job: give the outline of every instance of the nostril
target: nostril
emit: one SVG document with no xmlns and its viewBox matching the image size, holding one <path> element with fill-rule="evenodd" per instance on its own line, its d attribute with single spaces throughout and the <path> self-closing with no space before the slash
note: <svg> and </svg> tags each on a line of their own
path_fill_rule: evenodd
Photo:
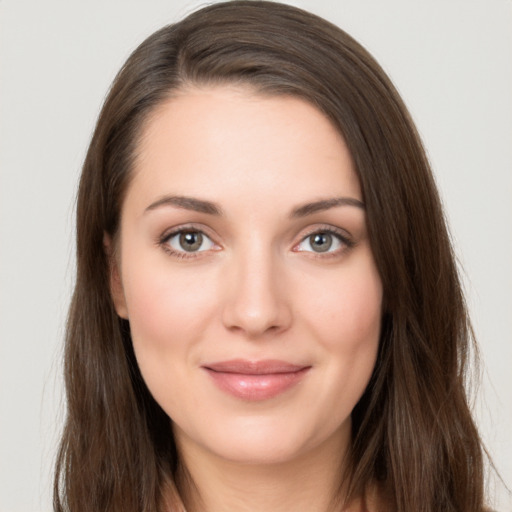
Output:
<svg viewBox="0 0 512 512">
<path fill-rule="evenodd" d="M 233 332 L 242 332 L 249 337 L 256 337 L 268 334 L 275 334 L 283 330 L 287 329 L 290 323 L 290 315 L 286 304 L 280 303 L 274 303 L 271 308 L 259 309 L 258 311 L 245 309 L 239 304 L 225 307 L 223 321 L 226 328 Z"/>
</svg>

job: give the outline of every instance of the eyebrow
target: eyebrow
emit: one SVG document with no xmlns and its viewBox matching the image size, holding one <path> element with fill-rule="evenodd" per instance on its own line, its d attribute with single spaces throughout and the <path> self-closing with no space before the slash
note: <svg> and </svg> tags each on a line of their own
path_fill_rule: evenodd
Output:
<svg viewBox="0 0 512 512">
<path fill-rule="evenodd" d="M 336 198 L 331 198 L 308 203 L 294 208 L 291 214 L 291 218 L 298 218 L 307 216 L 312 214 L 330 209 L 335 207 L 344 206 L 350 206 L 359 208 L 364 210 L 365 206 L 363 202 L 357 199 L 348 197 L 334 197 Z"/>
<path fill-rule="evenodd" d="M 179 208 L 217 216 L 223 215 L 222 209 L 216 204 L 210 201 L 200 199 L 186 196 L 164 196 L 149 205 L 145 210 L 145 212 L 151 211 L 164 206 L 171 206 Z M 358 199 L 346 197 L 336 197 L 307 203 L 299 206 L 293 209 L 290 215 L 291 218 L 300 218 L 333 208 L 343 206 L 350 206 L 365 209 L 364 203 Z"/>
<path fill-rule="evenodd" d="M 172 206 L 183 209 L 190 210 L 202 213 L 219 216 L 222 215 L 222 210 L 219 206 L 212 202 L 191 197 L 183 196 L 164 196 L 151 204 L 144 210 L 147 212 L 165 206 Z"/>
</svg>

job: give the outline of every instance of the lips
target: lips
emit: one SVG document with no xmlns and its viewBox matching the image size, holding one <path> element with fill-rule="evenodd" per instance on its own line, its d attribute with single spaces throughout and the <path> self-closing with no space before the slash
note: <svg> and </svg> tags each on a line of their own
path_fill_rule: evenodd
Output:
<svg viewBox="0 0 512 512">
<path fill-rule="evenodd" d="M 305 376 L 311 367 L 293 364 L 278 360 L 272 360 L 250 361 L 239 359 L 212 363 L 202 366 L 219 389 L 239 399 L 250 401 L 268 400 L 281 394 L 298 384 Z"/>
</svg>

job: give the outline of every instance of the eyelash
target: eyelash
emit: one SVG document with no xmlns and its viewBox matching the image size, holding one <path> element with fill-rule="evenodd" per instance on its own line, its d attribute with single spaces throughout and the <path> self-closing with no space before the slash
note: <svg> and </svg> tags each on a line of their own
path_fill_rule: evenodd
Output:
<svg viewBox="0 0 512 512">
<path fill-rule="evenodd" d="M 217 245 L 208 234 L 205 233 L 204 229 L 195 227 L 196 226 L 181 226 L 169 232 L 165 232 L 158 241 L 158 245 L 162 247 L 163 250 L 172 256 L 181 259 L 190 259 L 199 257 L 201 253 L 207 251 L 194 251 L 190 252 L 184 251 L 180 251 L 173 249 L 168 242 L 175 236 L 187 233 L 198 233 L 210 240 L 213 245 Z"/>
<path fill-rule="evenodd" d="M 344 230 L 338 229 L 331 226 L 320 226 L 313 229 L 301 238 L 301 239 L 293 248 L 294 252 L 308 253 L 309 257 L 326 259 L 324 258 L 335 257 L 351 249 L 355 246 L 355 241 L 350 238 Z M 192 226 L 180 226 L 180 227 L 164 233 L 158 240 L 158 244 L 166 252 L 172 256 L 179 259 L 191 259 L 200 257 L 201 253 L 206 251 L 180 251 L 173 249 L 168 242 L 174 237 L 186 233 L 197 233 L 207 238 L 213 245 L 217 245 L 212 239 L 203 229 Z M 320 235 L 318 234 L 330 235 L 339 241 L 343 247 L 334 251 L 318 252 L 295 249 L 313 235 Z"/>
<path fill-rule="evenodd" d="M 308 257 L 325 259 L 332 257 L 337 257 L 353 248 L 357 243 L 350 237 L 346 231 L 330 226 L 320 226 L 313 229 L 301 238 L 300 242 L 293 247 L 296 252 L 308 253 Z M 318 234 L 330 235 L 339 241 L 342 247 L 336 250 L 322 253 L 323 252 L 307 251 L 295 249 L 297 247 L 311 237 Z"/>
</svg>

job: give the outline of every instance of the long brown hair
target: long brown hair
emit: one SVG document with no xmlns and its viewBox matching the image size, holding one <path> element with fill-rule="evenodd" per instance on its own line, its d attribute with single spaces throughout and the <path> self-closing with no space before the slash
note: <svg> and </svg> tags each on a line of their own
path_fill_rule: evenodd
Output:
<svg viewBox="0 0 512 512">
<path fill-rule="evenodd" d="M 139 136 L 150 113 L 175 91 L 189 84 L 241 84 L 267 95 L 295 95 L 313 104 L 328 116 L 347 141 L 362 186 L 372 249 L 384 287 L 384 308 L 379 355 L 370 384 L 352 413 L 353 433 L 349 474 L 344 476 L 350 497 L 356 497 L 378 482 L 397 512 L 481 511 L 483 507 L 482 448 L 469 410 L 464 386 L 472 334 L 438 194 L 422 145 L 404 104 L 386 75 L 368 52 L 343 31 L 320 18 L 296 8 L 272 2 L 234 1 L 211 5 L 153 34 L 135 50 L 115 79 L 98 120 L 82 171 L 77 204 L 77 279 L 68 322 L 65 355 L 65 375 L 68 414 L 56 466 L 54 505 L 56 511 L 163 511 L 165 494 L 169 510 L 181 510 L 178 496 L 168 497 L 179 461 L 168 418 L 151 396 L 143 382 L 133 353 L 128 322 L 116 316 L 109 290 L 109 261 L 103 246 L 104 233 L 116 237 L 122 201 L 128 186 Z"/>
</svg>

